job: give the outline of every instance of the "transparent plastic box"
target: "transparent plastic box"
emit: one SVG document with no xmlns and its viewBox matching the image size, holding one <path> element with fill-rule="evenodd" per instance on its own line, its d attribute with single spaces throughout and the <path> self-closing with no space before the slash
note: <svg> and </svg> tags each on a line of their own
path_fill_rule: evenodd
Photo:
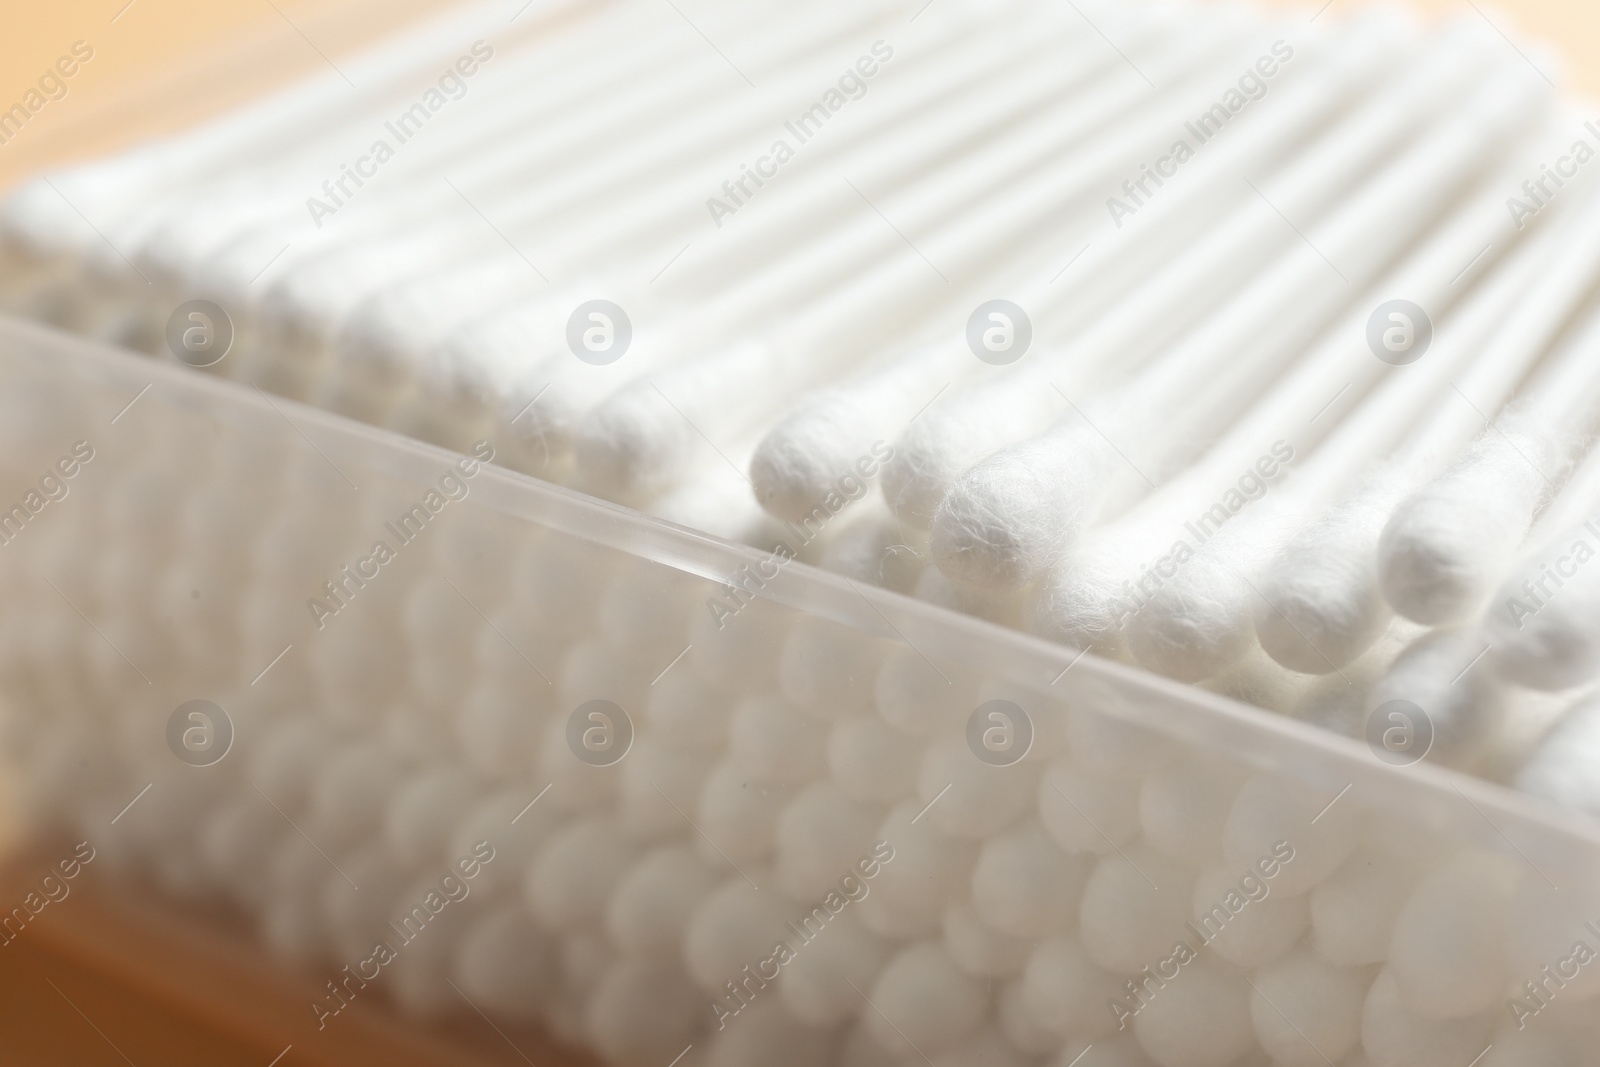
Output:
<svg viewBox="0 0 1600 1067">
<path fill-rule="evenodd" d="M 434 1027 L 481 1015 L 509 1036 L 537 1026 L 614 1064 L 1162 1064 L 1574 1065 L 1600 1062 L 1600 835 L 1590 823 L 1491 784 L 1426 765 L 1392 767 L 1358 742 L 645 515 L 213 377 L 8 321 L 0 322 L 1 679 L 9 785 L 37 839 L 90 842 L 97 867 L 184 901 L 224 904 L 256 930 L 270 964 L 327 977 L 322 997 L 305 1005 L 306 1043 L 339 1026 L 347 1005 L 376 1000 Z"/>
</svg>

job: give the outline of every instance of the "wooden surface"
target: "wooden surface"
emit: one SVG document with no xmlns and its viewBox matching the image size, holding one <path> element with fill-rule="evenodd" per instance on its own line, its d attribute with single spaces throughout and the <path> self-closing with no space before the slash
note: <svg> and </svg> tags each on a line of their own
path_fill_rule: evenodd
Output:
<svg viewBox="0 0 1600 1067">
<path fill-rule="evenodd" d="M 310 1006 L 329 976 L 287 969 L 266 961 L 252 936 L 230 915 L 167 899 L 144 887 L 118 880 L 99 857 L 67 885 L 68 895 L 45 908 L 10 941 L 0 944 L 0 1063 L 10 1067 L 70 1063 L 73 1067 L 267 1065 L 283 1052 L 275 1067 L 507 1067 L 533 1062 L 543 1067 L 582 1067 L 593 1062 L 561 1049 L 543 1034 L 503 1026 L 497 1030 L 463 1003 L 460 1020 L 423 1028 L 399 1016 L 378 992 L 359 997 L 321 1030 Z M 8 915 L 72 847 L 64 842 L 14 851 L 0 870 L 0 906 Z"/>
</svg>

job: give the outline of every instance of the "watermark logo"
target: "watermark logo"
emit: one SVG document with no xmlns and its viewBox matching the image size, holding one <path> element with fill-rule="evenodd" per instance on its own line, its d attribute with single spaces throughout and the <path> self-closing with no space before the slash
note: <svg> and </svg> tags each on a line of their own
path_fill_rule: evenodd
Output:
<svg viewBox="0 0 1600 1067">
<path fill-rule="evenodd" d="M 1034 728 L 1030 715 L 1019 705 L 1006 699 L 992 699 L 981 704 L 970 714 L 966 728 L 966 738 L 969 749 L 981 761 L 992 766 L 1005 767 L 1019 763 L 1028 753 L 1034 741 Z"/>
<path fill-rule="evenodd" d="M 1031 321 L 1025 311 L 1015 303 L 1002 299 L 994 299 L 979 305 L 973 312 L 966 325 L 965 336 L 970 349 L 979 360 L 992 365 L 1002 366 L 1014 363 L 1026 354 L 1033 336 Z"/>
<path fill-rule="evenodd" d="M 230 717 L 221 707 L 210 701 L 195 698 L 180 705 L 170 714 L 166 727 L 166 739 L 169 748 L 178 759 L 191 766 L 208 767 L 220 762 L 229 752 L 234 739 L 234 729 Z"/>
<path fill-rule="evenodd" d="M 602 366 L 616 362 L 625 354 L 631 344 L 633 330 L 631 321 L 624 310 L 612 301 L 597 299 L 580 304 L 571 314 L 566 324 L 566 339 L 569 348 L 578 359 L 591 365 Z"/>
<path fill-rule="evenodd" d="M 1393 366 L 1405 366 L 1419 361 L 1430 347 L 1433 339 L 1433 325 L 1426 311 L 1418 305 L 1408 300 L 1396 299 L 1380 304 L 1369 318 L 1366 329 L 1366 337 L 1369 348 L 1380 361 Z"/>
<path fill-rule="evenodd" d="M 597 767 L 608 767 L 620 762 L 628 753 L 634 740 L 634 726 L 628 713 L 614 702 L 603 699 L 593 699 L 580 704 L 568 717 L 566 732 L 567 742 L 574 756 L 582 762 Z"/>
<path fill-rule="evenodd" d="M 1370 749 L 1380 760 L 1395 766 L 1409 766 L 1425 758 L 1434 743 L 1434 728 L 1430 717 L 1417 704 L 1401 699 L 1385 701 L 1374 709 L 1366 720 L 1365 737 Z"/>
<path fill-rule="evenodd" d="M 211 300 L 188 300 L 173 311 L 166 324 L 165 334 L 168 348 L 177 359 L 191 367 L 202 368 L 212 366 L 219 362 L 228 354 L 234 339 L 234 329 L 231 319 L 221 307 Z"/>
</svg>

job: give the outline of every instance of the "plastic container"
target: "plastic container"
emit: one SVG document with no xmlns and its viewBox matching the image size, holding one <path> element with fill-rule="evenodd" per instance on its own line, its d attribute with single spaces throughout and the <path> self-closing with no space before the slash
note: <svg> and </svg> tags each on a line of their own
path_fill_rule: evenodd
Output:
<svg viewBox="0 0 1600 1067">
<path fill-rule="evenodd" d="M 480 1013 L 508 1029 L 537 1024 L 615 1064 L 1107 1064 L 1219 1067 L 1235 1063 L 1429 1065 L 1593 1063 L 1600 1050 L 1600 835 L 1591 824 L 1493 785 L 1426 765 L 1395 767 L 1356 742 L 793 562 L 704 536 L 577 493 L 201 374 L 8 321 L 0 323 L 1 682 L 10 777 L 34 832 L 90 840 L 104 864 L 181 899 L 225 903 L 253 921 L 274 957 L 329 979 L 307 1019 L 334 1028 L 346 1003 L 384 997 L 423 1021 Z"/>
</svg>

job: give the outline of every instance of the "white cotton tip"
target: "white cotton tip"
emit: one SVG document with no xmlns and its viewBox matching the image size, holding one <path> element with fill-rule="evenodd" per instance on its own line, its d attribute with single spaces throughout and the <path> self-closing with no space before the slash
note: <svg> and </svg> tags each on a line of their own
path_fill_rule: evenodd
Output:
<svg viewBox="0 0 1600 1067">
<path fill-rule="evenodd" d="M 938 942 L 921 942 L 902 949 L 883 969 L 868 996 L 877 1010 L 865 1016 L 867 1026 L 881 1043 L 894 1049 L 907 1041 L 927 1055 L 938 1055 L 977 1030 L 989 1011 L 989 998 L 984 985 L 961 970 Z"/>
<path fill-rule="evenodd" d="M 765 870 L 748 871 L 764 889 L 758 890 L 736 874 L 704 898 L 688 924 L 684 942 L 684 958 L 689 974 L 702 990 L 714 996 L 726 996 L 725 984 L 740 978 L 746 966 L 753 967 L 770 956 L 776 940 L 782 938 L 787 924 L 800 914 L 800 906 L 771 890 Z"/>
<path fill-rule="evenodd" d="M 1396 480 L 1381 476 L 1290 537 L 1260 579 L 1261 597 L 1255 608 L 1255 632 L 1261 646 L 1275 661 L 1292 670 L 1310 674 L 1326 674 L 1346 667 L 1380 639 L 1393 615 L 1380 586 L 1376 547 L 1398 497 Z"/>
<path fill-rule="evenodd" d="M 854 800 L 870 803 L 888 804 L 913 792 L 919 761 L 916 745 L 874 715 L 843 720 L 835 724 L 828 735 L 827 758 L 829 772 L 842 791 Z"/>
<path fill-rule="evenodd" d="M 664 743 L 683 751 L 719 752 L 727 739 L 733 702 L 708 682 L 691 666 L 681 663 L 664 675 L 651 687 L 645 708 L 645 721 Z"/>
<path fill-rule="evenodd" d="M 1182 750 L 1176 741 L 1167 736 L 1119 717 L 1116 712 L 1128 704 L 1128 699 L 1115 688 L 1091 683 L 1083 704 L 1074 703 L 1067 709 L 1066 720 L 1071 752 L 1079 764 L 1109 774 L 1134 775 L 1147 773 L 1167 765 L 1177 758 Z"/>
<path fill-rule="evenodd" d="M 888 511 L 879 498 L 873 498 L 858 507 L 855 514 L 841 521 L 824 543 L 819 565 L 825 569 L 867 583 L 908 594 L 914 591 L 928 564 L 925 538 L 905 528 Z"/>
<path fill-rule="evenodd" d="M 510 600 L 524 610 L 552 636 L 569 640 L 587 631 L 595 619 L 596 606 L 618 558 L 611 550 L 564 535 L 551 533 L 531 539 L 522 550 L 510 574 Z"/>
<path fill-rule="evenodd" d="M 1520 873 L 1502 857 L 1466 850 L 1419 882 L 1396 918 L 1387 967 L 1407 1008 L 1430 1019 L 1459 1019 L 1477 1014 L 1500 1002 L 1511 974 L 1507 950 L 1506 916 Z"/>
<path fill-rule="evenodd" d="M 943 573 L 959 585 L 997 592 L 1015 591 L 1028 585 L 1064 557 L 1096 513 L 1106 478 L 1101 448 L 1081 433 L 1055 432 L 996 453 L 959 475 L 940 502 L 932 521 L 930 543 L 934 561 Z"/>
<path fill-rule="evenodd" d="M 563 932 L 574 926 L 597 925 L 603 918 L 611 894 L 629 869 L 638 852 L 635 845 L 626 839 L 614 819 L 601 816 L 573 821 L 553 835 L 526 874 L 523 886 L 523 896 L 534 916 L 551 932 Z"/>
<path fill-rule="evenodd" d="M 407 769 L 387 746 L 372 742 L 356 742 L 332 754 L 322 762 L 310 789 L 307 832 L 325 849 L 341 849 L 379 829 L 392 797 L 408 778 Z"/>
<path fill-rule="evenodd" d="M 931 812 L 918 819 L 922 804 L 906 803 L 889 812 L 874 838 L 888 842 L 894 850 L 894 859 L 884 865 L 872 883 L 872 893 L 858 905 L 861 919 L 871 930 L 889 937 L 908 938 L 929 935 L 938 932 L 946 907 L 965 896 L 978 851 L 976 845 L 943 832 L 931 823 Z"/>
<path fill-rule="evenodd" d="M 1046 767 L 1037 789 L 1037 805 L 1041 824 L 1053 842 L 1069 852 L 1108 853 L 1130 841 L 1140 833 L 1137 798 L 1141 787 L 1137 776 L 1102 773 L 1071 758 L 1058 758 Z"/>
<path fill-rule="evenodd" d="M 927 566 L 919 575 L 912 591 L 914 598 L 963 614 L 983 619 L 1004 627 L 1021 629 L 1027 616 L 1028 591 L 998 592 L 956 585 L 936 567 Z"/>
<path fill-rule="evenodd" d="M 889 650 L 879 668 L 873 686 L 874 704 L 880 717 L 898 732 L 913 737 L 926 737 L 952 728 L 963 722 L 977 704 L 976 681 L 970 674 L 952 665 L 941 667 L 944 677 L 910 647 L 897 647 Z"/>
<path fill-rule="evenodd" d="M 480 842 L 489 841 L 496 851 L 496 860 L 483 866 L 476 880 L 478 889 L 486 894 L 517 893 L 526 870 L 550 838 L 566 820 L 566 816 L 544 798 L 529 806 L 539 791 L 530 787 L 512 786 L 495 793 L 482 800 L 457 823 L 445 851 L 452 860 L 472 853 Z"/>
<path fill-rule="evenodd" d="M 681 411 L 649 382 L 624 387 L 586 414 L 578 426 L 574 446 L 581 486 L 597 495 L 620 501 L 642 501 L 669 490 L 688 466 L 696 447 L 705 443 Z"/>
<path fill-rule="evenodd" d="M 1358 1050 L 1363 1006 L 1367 991 L 1366 975 L 1358 969 L 1335 967 L 1311 950 L 1302 950 L 1260 971 L 1252 979 L 1251 1014 L 1257 1039 L 1277 1067 L 1325 1067 L 1326 1062 L 1340 1062 L 1347 1053 Z"/>
<path fill-rule="evenodd" d="M 766 858 L 773 852 L 778 818 L 793 793 L 793 787 L 755 777 L 733 761 L 723 761 L 708 774 L 699 798 L 696 820 L 706 836 L 736 862 Z M 701 850 L 704 858 L 715 860 L 718 853 L 708 845 Z"/>
<path fill-rule="evenodd" d="M 776 874 L 783 889 L 797 899 L 809 899 L 840 889 L 839 880 L 850 875 L 858 858 L 871 852 L 875 832 L 884 814 L 881 807 L 849 799 L 832 780 L 824 779 L 802 788 L 780 815 L 776 829 Z"/>
<path fill-rule="evenodd" d="M 1138 843 L 1102 858 L 1085 887 L 1080 905 L 1079 930 L 1085 950 L 1098 965 L 1116 974 L 1132 974 L 1170 954 L 1174 937 L 1181 934 L 1192 914 L 1193 870 Z"/>
<path fill-rule="evenodd" d="M 1507 1019 L 1492 1037 L 1493 1046 L 1482 1060 L 1483 1067 L 1577 1067 L 1583 1063 L 1592 1039 L 1571 1030 L 1556 1030 L 1528 1022 L 1521 1029 Z"/>
<path fill-rule="evenodd" d="M 842 494 L 841 486 L 865 485 L 894 454 L 888 442 L 874 435 L 882 422 L 880 402 L 870 393 L 838 391 L 821 394 L 776 423 L 758 443 L 750 463 L 750 475 L 757 501 L 769 513 L 785 521 L 800 522 L 832 494 Z"/>
<path fill-rule="evenodd" d="M 1241 871 L 1258 868 L 1263 861 L 1276 860 L 1280 863 L 1272 881 L 1273 892 L 1288 895 L 1304 893 L 1331 875 L 1344 861 L 1359 841 L 1361 822 L 1356 806 L 1334 801 L 1340 789 L 1319 790 L 1300 782 L 1256 775 L 1242 787 L 1228 815 L 1223 834 L 1224 855 L 1228 865 Z"/>
<path fill-rule="evenodd" d="M 796 1019 L 787 1012 L 779 999 L 770 995 L 743 1008 L 736 1020 L 729 1020 L 727 1027 L 712 1034 L 704 1067 L 749 1067 L 754 1064 L 770 1067 L 831 1067 L 835 1059 L 838 1040 L 837 1029 L 811 1026 Z"/>
<path fill-rule="evenodd" d="M 1058 1051 L 1061 1041 L 1059 1037 L 1042 1026 L 1027 1004 L 1022 979 L 1014 978 L 1001 987 L 995 999 L 995 1028 L 1011 1047 L 1029 1058 L 1029 1062 Z"/>
<path fill-rule="evenodd" d="M 1036 939 L 1068 930 L 1076 920 L 1079 900 L 1092 868 L 1088 855 L 1070 855 L 1057 846 L 1037 823 L 1028 822 L 984 843 L 971 878 L 971 901 L 978 915 L 990 928 L 1017 938 Z"/>
<path fill-rule="evenodd" d="M 998 1025 L 990 1024 L 982 1028 L 953 1047 L 941 1053 L 935 1061 L 938 1067 L 1031 1067 L 1032 1057 L 1014 1044 Z"/>
<path fill-rule="evenodd" d="M 1060 1039 L 1079 1038 L 1092 1041 L 1110 1035 L 1116 1028 L 1116 1018 L 1107 1008 L 1107 1004 L 1125 993 L 1118 975 L 1101 967 L 1091 958 L 1076 937 L 1056 936 L 1037 943 L 1028 959 L 1022 982 L 1024 1000 L 1033 1016 Z"/>
<path fill-rule="evenodd" d="M 1252 1049 L 1256 1043 L 1250 1009 L 1251 989 L 1243 977 L 1202 958 L 1185 964 L 1178 977 L 1159 990 L 1133 1019 L 1132 1028 L 1140 1047 L 1160 1067 L 1226 1067 Z"/>
<path fill-rule="evenodd" d="M 1055 1059 L 1047 1061 L 1048 1067 L 1072 1067 L 1075 1063 L 1083 1067 L 1155 1067 L 1154 1063 L 1139 1045 L 1136 1036 L 1132 1032 L 1090 1043 L 1075 1039 L 1070 1039 Z"/>
<path fill-rule="evenodd" d="M 1043 577 L 1029 614 L 1026 628 L 1046 639 L 1115 660 L 1131 662 L 1132 654 L 1127 645 L 1124 626 L 1136 604 L 1125 599 L 1126 590 L 1120 587 L 1125 564 L 1121 553 L 1111 546 L 1087 546 L 1081 551 L 1070 555 Z"/>
<path fill-rule="evenodd" d="M 554 938 L 539 929 L 521 906 L 508 902 L 473 917 L 454 952 L 450 973 L 465 995 L 489 1014 L 523 1024 L 535 1023 L 540 1017 L 540 1004 L 554 996 L 560 975 L 559 948 Z"/>
<path fill-rule="evenodd" d="M 772 694 L 747 698 L 736 707 L 728 725 L 728 759 L 745 773 L 764 781 L 799 784 L 814 780 L 826 771 L 827 724 L 803 713 L 780 695 Z"/>
<path fill-rule="evenodd" d="M 875 675 L 880 664 L 893 645 L 818 616 L 802 615 L 794 620 L 793 627 L 781 653 L 778 671 L 779 682 L 784 695 L 812 716 L 834 719 L 865 712 L 870 709 L 860 680 Z"/>
<path fill-rule="evenodd" d="M 1246 653 L 1220 673 L 1199 684 L 1201 688 L 1243 703 L 1282 714 L 1289 714 L 1319 679 L 1290 671 L 1269 657 L 1251 637 Z"/>
<path fill-rule="evenodd" d="M 385 841 L 402 864 L 413 867 L 435 860 L 443 861 L 445 846 L 456 825 L 472 808 L 481 795 L 481 787 L 476 776 L 461 767 L 440 767 L 412 779 L 399 789 L 391 800 L 383 825 Z"/>
<path fill-rule="evenodd" d="M 1507 908 L 1507 957 L 1512 974 L 1522 980 L 1532 980 L 1536 985 L 1548 981 L 1546 967 L 1560 976 L 1559 997 L 1572 1002 L 1593 1001 L 1600 993 L 1600 973 L 1586 963 L 1573 976 L 1571 963 L 1563 965 L 1580 940 L 1592 944 L 1593 935 L 1586 926 L 1600 910 L 1600 901 L 1593 880 L 1554 886 L 1533 871 L 1525 871 Z"/>
<path fill-rule="evenodd" d="M 985 924 L 969 901 L 951 904 L 946 910 L 942 922 L 945 948 L 958 965 L 971 974 L 982 977 L 1005 977 L 1017 974 L 1025 967 L 1033 946 L 1030 940 L 1001 933 Z"/>
<path fill-rule="evenodd" d="M 1590 698 L 1578 703 L 1540 745 L 1518 774 L 1515 783 L 1518 789 L 1551 802 L 1566 809 L 1600 818 L 1600 775 L 1594 771 L 1600 764 L 1600 704 Z"/>
<path fill-rule="evenodd" d="M 1383 679 L 1374 685 L 1366 701 L 1369 714 L 1383 714 L 1403 726 L 1431 730 L 1432 744 L 1426 758 L 1450 767 L 1474 767 L 1496 742 L 1508 709 L 1507 690 L 1481 660 L 1483 645 L 1471 629 L 1436 629 L 1417 639 L 1401 653 Z M 1414 720 L 1418 708 L 1426 719 L 1407 724 L 1393 718 L 1395 711 L 1379 711 L 1396 700 L 1410 706 L 1392 705 L 1403 715 Z"/>
<path fill-rule="evenodd" d="M 1188 758 L 1152 772 L 1139 785 L 1137 810 L 1139 825 L 1147 842 L 1160 851 L 1174 858 L 1195 864 L 1221 859 L 1224 826 L 1243 781 L 1243 773 L 1232 765 L 1201 758 Z"/>
<path fill-rule="evenodd" d="M 540 735 L 548 725 L 539 698 L 547 688 L 536 682 L 538 689 L 522 688 L 505 682 L 485 671 L 468 692 L 453 723 L 455 738 L 464 758 L 479 772 L 498 778 L 515 776 L 534 764 Z"/>
<path fill-rule="evenodd" d="M 1405 1004 L 1392 973 L 1385 968 L 1370 987 L 1363 1007 L 1361 1023 L 1362 1048 L 1373 1067 L 1457 1067 L 1462 1063 L 1470 1063 L 1488 1046 L 1492 1024 L 1486 1016 L 1434 1020 L 1416 1013 Z"/>
<path fill-rule="evenodd" d="M 1546 470 L 1555 470 L 1552 445 L 1542 437 L 1508 428 L 1487 433 L 1446 472 L 1402 502 L 1390 518 L 1379 541 L 1379 571 L 1383 593 L 1394 610 L 1415 621 L 1436 626 L 1464 619 L 1488 598 L 1529 529 L 1535 510 L 1547 488 Z"/>
<path fill-rule="evenodd" d="M 695 806 L 707 775 L 717 761 L 714 754 L 702 752 L 685 753 L 669 747 L 658 737 L 647 734 L 638 738 L 619 768 L 621 777 L 619 792 L 618 814 L 626 830 L 641 840 L 657 840 L 673 836 L 682 831 L 684 814 Z"/>
<path fill-rule="evenodd" d="M 995 386 L 977 389 L 934 405 L 920 415 L 893 445 L 895 454 L 883 470 L 883 493 L 894 513 L 909 526 L 927 530 L 942 499 L 961 474 L 983 459 L 1032 432 L 1043 430 L 1048 420 L 1058 413 L 1060 405 L 1046 389 L 1029 390 L 1018 396 L 1002 378 Z"/>
<path fill-rule="evenodd" d="M 1254 624 L 1255 592 L 1239 572 L 1240 560 L 1221 543 L 1215 541 L 1196 554 L 1128 620 L 1125 637 L 1129 648 L 1140 664 L 1169 677 L 1194 683 L 1218 675 L 1243 658 L 1255 645 Z"/>
<path fill-rule="evenodd" d="M 621 959 L 607 972 L 591 995 L 586 1014 L 587 1031 L 595 1047 L 607 1061 L 628 1067 L 652 1067 L 669 1062 L 697 1038 L 710 1018 L 704 995 L 685 979 L 676 961 Z"/>
<path fill-rule="evenodd" d="M 870 1012 L 857 990 L 868 990 L 891 956 L 891 943 L 866 929 L 852 910 L 848 909 L 830 920 L 826 934 L 796 949 L 796 957 L 784 966 L 778 990 L 786 1009 L 800 1021 L 815 1026 L 831 1026 Z"/>
<path fill-rule="evenodd" d="M 1417 865 L 1365 845 L 1353 852 L 1339 870 L 1312 890 L 1309 904 L 1315 946 L 1320 955 L 1336 965 L 1354 966 L 1380 962 L 1388 957 L 1396 919 L 1420 876 Z"/>
<path fill-rule="evenodd" d="M 774 685 L 779 652 L 793 623 L 793 612 L 770 601 L 759 599 L 745 602 L 735 618 L 714 613 L 709 601 L 691 612 L 687 634 L 691 648 L 685 659 L 714 686 L 725 692 L 743 692 Z"/>
<path fill-rule="evenodd" d="M 1600 562 L 1596 562 L 1597 537 L 1589 527 L 1598 523 L 1573 528 L 1557 538 L 1552 544 L 1525 559 L 1497 591 L 1483 619 L 1483 639 L 1491 648 L 1487 659 L 1499 677 L 1521 686 L 1548 691 L 1567 689 L 1592 681 L 1600 672 Z"/>
<path fill-rule="evenodd" d="M 975 758 L 964 737 L 952 737 L 933 743 L 924 753 L 917 779 L 917 792 L 923 804 L 931 804 L 926 818 L 946 832 L 973 840 L 983 839 L 1004 828 L 1023 814 L 1032 804 L 1039 766 L 1027 760 L 1008 766 L 995 766 Z M 946 794 L 936 803 L 932 802 L 942 793 Z"/>
<path fill-rule="evenodd" d="M 297 715 L 269 721 L 265 737 L 258 741 L 250 755 L 249 773 L 255 785 L 291 816 L 302 810 L 308 799 L 320 765 L 330 754 L 327 727 L 308 715 Z"/>
<path fill-rule="evenodd" d="M 1203 870 L 1194 886 L 1193 903 L 1195 925 L 1207 938 L 1207 947 L 1223 959 L 1240 967 L 1256 968 L 1280 959 L 1299 941 L 1309 922 L 1306 895 L 1288 896 L 1273 892 L 1272 882 L 1255 869 L 1240 870 L 1224 864 Z"/>
<path fill-rule="evenodd" d="M 645 854 L 623 877 L 607 906 L 605 921 L 606 932 L 623 952 L 633 956 L 676 957 L 694 912 L 722 881 L 722 875 L 702 860 L 687 845 L 663 845 Z"/>
</svg>

